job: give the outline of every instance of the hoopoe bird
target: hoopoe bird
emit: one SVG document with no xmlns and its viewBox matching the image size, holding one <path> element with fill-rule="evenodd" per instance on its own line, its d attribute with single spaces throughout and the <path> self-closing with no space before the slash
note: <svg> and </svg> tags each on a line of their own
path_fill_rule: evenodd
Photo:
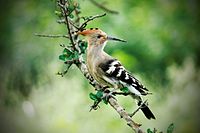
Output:
<svg viewBox="0 0 200 133">
<path fill-rule="evenodd" d="M 97 82 L 104 86 L 109 86 L 110 88 L 114 88 L 114 90 L 121 89 L 119 88 L 127 87 L 132 97 L 138 101 L 138 105 L 139 107 L 142 103 L 142 95 L 146 95 L 148 90 L 133 76 L 124 68 L 118 60 L 112 57 L 105 52 L 104 53 L 104 48 L 108 40 L 111 40 L 125 42 L 124 40 L 108 36 L 106 33 L 101 30 L 97 28 L 93 29 L 92 27 L 91 29 L 87 29 L 82 31 L 77 32 L 77 34 L 85 36 L 88 42 L 87 55 L 87 63 L 88 71 Z M 141 108 L 142 111 L 146 117 L 146 118 L 151 119 L 155 119 L 155 117 L 151 111 L 145 103 Z"/>
</svg>

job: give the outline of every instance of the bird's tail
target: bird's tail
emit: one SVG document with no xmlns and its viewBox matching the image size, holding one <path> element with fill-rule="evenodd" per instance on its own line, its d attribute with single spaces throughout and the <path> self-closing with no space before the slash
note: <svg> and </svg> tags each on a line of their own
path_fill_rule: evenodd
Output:
<svg viewBox="0 0 200 133">
<path fill-rule="evenodd" d="M 154 115 L 147 105 L 145 104 L 144 103 L 141 107 L 142 112 L 143 112 L 147 119 L 156 119 Z"/>
<path fill-rule="evenodd" d="M 147 105 L 145 104 L 147 103 L 143 102 L 142 97 L 135 95 L 131 94 L 131 96 L 132 98 L 137 100 L 137 105 L 142 107 L 140 107 L 140 108 L 145 116 L 146 116 L 147 119 L 156 119 L 154 115 Z"/>
</svg>

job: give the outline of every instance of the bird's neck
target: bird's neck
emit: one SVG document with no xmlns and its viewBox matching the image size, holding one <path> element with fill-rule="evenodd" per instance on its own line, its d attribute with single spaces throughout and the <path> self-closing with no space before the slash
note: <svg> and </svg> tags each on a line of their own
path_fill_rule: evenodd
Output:
<svg viewBox="0 0 200 133">
<path fill-rule="evenodd" d="M 103 44 L 89 44 L 87 51 L 87 56 L 92 56 L 93 57 L 100 56 L 104 54 L 105 54 L 104 49 L 104 48 L 106 44 L 106 42 Z"/>
<path fill-rule="evenodd" d="M 106 44 L 106 42 L 103 44 L 89 44 L 89 46 L 87 50 L 87 59 L 90 59 L 90 61 L 94 62 L 106 59 L 106 58 L 111 57 L 106 53 L 104 52 L 104 48 Z"/>
</svg>

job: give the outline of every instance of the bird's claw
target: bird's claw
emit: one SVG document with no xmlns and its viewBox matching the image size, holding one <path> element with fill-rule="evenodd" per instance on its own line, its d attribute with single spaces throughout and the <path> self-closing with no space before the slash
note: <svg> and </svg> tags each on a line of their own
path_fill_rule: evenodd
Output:
<svg viewBox="0 0 200 133">
<path fill-rule="evenodd" d="M 109 92 L 106 93 L 106 91 L 103 97 L 101 98 L 104 99 L 107 101 L 110 99 L 108 98 L 112 98 L 116 99 L 113 94 L 114 92 L 113 91 L 109 91 Z"/>
</svg>

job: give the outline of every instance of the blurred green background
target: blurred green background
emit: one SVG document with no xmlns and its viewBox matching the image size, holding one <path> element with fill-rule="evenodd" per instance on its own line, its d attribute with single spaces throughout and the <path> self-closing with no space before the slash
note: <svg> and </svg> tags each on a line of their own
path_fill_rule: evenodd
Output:
<svg viewBox="0 0 200 133">
<path fill-rule="evenodd" d="M 94 91 L 77 68 L 73 66 L 64 78 L 56 75 L 57 71 L 64 70 L 64 65 L 58 58 L 63 49 L 58 45 L 62 43 L 68 44 L 68 40 L 60 39 L 41 38 L 34 36 L 34 33 L 59 34 L 66 34 L 66 26 L 56 23 L 55 6 L 55 2 L 48 0 L 20 0 L 16 1 L 6 0 L 1 0 L 0 25 L 1 36 L 0 37 L 0 57 L 1 61 L 0 70 L 0 133 L 67 133 L 105 133 L 109 132 L 120 133 L 124 132 L 131 133 L 131 129 L 126 124 L 111 107 L 101 104 L 101 109 L 89 113 L 89 109 L 92 102 L 89 98 L 88 94 Z M 96 27 L 100 28 L 108 34 L 122 38 L 129 42 L 125 45 L 120 45 L 120 43 L 109 42 L 106 48 L 107 52 L 120 60 L 124 66 L 138 78 L 154 94 L 146 97 L 157 119 L 148 121 L 140 111 L 134 116 L 134 120 L 143 124 L 142 129 L 153 128 L 166 132 L 166 129 L 170 123 L 175 123 L 175 133 L 200 133 L 200 127 L 199 112 L 200 106 L 199 102 L 200 84 L 200 26 L 199 27 L 200 12 L 198 8 L 199 1 L 195 0 L 125 0 L 117 0 L 111 1 L 101 0 L 97 2 L 104 3 L 108 8 L 121 12 L 117 15 L 109 14 L 105 17 L 91 22 L 88 28 L 92 27 Z M 89 16 L 105 12 L 96 7 L 87 0 L 78 0 L 81 6 L 82 16 Z M 119 97 L 119 101 L 130 113 L 137 107 L 130 97 Z"/>
</svg>

